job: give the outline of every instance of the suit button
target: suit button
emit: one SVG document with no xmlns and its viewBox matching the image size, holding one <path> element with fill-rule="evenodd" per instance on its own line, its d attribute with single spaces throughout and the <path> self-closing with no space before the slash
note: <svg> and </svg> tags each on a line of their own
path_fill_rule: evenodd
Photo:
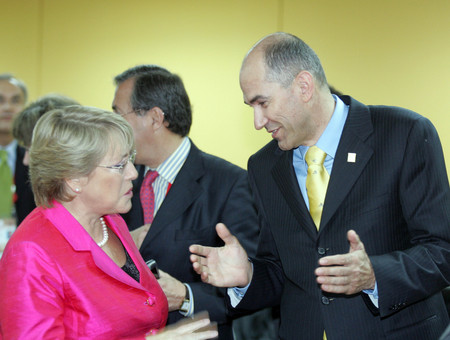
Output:
<svg viewBox="0 0 450 340">
<path fill-rule="evenodd" d="M 318 250 L 318 254 L 321 255 L 325 255 L 326 253 L 326 249 L 321 247 L 319 247 Z"/>
<path fill-rule="evenodd" d="M 322 296 L 321 298 L 322 304 L 327 305 L 330 303 L 329 297 L 328 299 L 326 296 Z"/>
</svg>

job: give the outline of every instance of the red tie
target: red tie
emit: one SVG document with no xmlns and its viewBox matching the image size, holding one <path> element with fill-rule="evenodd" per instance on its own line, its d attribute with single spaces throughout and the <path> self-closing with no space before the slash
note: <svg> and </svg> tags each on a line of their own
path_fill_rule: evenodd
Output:
<svg viewBox="0 0 450 340">
<path fill-rule="evenodd" d="M 152 223 L 153 219 L 154 211 L 155 199 L 154 192 L 152 184 L 158 176 L 157 171 L 148 170 L 141 186 L 140 193 L 140 197 L 143 210 L 144 218 L 144 223 L 147 224 Z"/>
</svg>

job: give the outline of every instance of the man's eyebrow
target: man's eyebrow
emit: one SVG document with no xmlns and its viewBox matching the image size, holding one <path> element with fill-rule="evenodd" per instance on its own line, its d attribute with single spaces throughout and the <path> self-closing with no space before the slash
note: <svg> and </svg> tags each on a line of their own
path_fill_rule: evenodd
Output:
<svg viewBox="0 0 450 340">
<path fill-rule="evenodd" d="M 258 101 L 262 99 L 266 99 L 268 98 L 262 95 L 257 95 L 255 96 L 248 102 L 247 103 L 244 99 L 244 103 L 248 105 L 251 105 Z"/>
</svg>

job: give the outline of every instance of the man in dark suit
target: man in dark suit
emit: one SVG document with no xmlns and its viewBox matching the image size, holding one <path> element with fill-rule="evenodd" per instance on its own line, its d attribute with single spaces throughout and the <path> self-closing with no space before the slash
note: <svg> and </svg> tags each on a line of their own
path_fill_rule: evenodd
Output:
<svg viewBox="0 0 450 340">
<path fill-rule="evenodd" d="M 11 200 L 14 204 L 14 208 L 6 215 L 2 218 L 9 218 L 16 217 L 17 225 L 34 209 L 35 205 L 33 196 L 29 182 L 28 171 L 28 167 L 24 165 L 22 161 L 25 153 L 25 149 L 19 146 L 13 138 L 12 131 L 12 124 L 14 119 L 22 110 L 27 100 L 27 89 L 24 83 L 10 74 L 0 74 L 0 149 L 5 150 L 8 155 L 8 162 L 11 172 L 14 176 L 12 181 L 14 190 L 11 193 Z"/>
<path fill-rule="evenodd" d="M 207 309 L 212 321 L 218 322 L 219 339 L 232 339 L 231 321 L 227 313 L 224 296 L 225 291 L 203 283 L 193 270 L 189 261 L 189 245 L 195 241 L 215 246 L 224 244 L 215 233 L 215 224 L 222 221 L 228 224 L 249 253 L 256 253 L 256 241 L 259 231 L 256 212 L 249 189 L 246 171 L 220 158 L 204 153 L 187 137 L 192 122 L 190 101 L 181 80 L 177 75 L 157 66 L 142 65 L 126 71 L 115 78 L 117 87 L 112 110 L 122 115 L 132 125 L 135 136 L 139 176 L 134 185 L 131 211 L 124 217 L 130 229 L 142 236 L 140 251 L 145 260 L 155 259 L 161 271 L 159 282 L 169 300 L 169 323 Z M 145 221 L 141 195 L 144 185 L 144 173 L 156 171 L 157 177 L 150 186 L 154 191 L 154 208 L 149 221 Z"/>
<path fill-rule="evenodd" d="M 248 167 L 251 186 L 262 222 L 260 240 L 256 258 L 248 262 L 246 253 L 225 226 L 219 224 L 216 229 L 226 245 L 220 249 L 195 245 L 191 246 L 193 266 L 205 282 L 229 288 L 230 304 L 238 309 L 253 310 L 281 302 L 279 338 L 286 339 L 394 339 L 437 339 L 449 322 L 441 292 L 450 282 L 450 192 L 441 145 L 436 130 L 426 118 L 405 109 L 382 106 L 366 106 L 347 96 L 338 97 L 331 94 L 320 61 L 312 49 L 296 36 L 277 32 L 262 39 L 248 53 L 241 68 L 240 82 L 245 102 L 254 109 L 254 122 L 257 129 L 265 128 L 275 139 L 250 158 Z M 318 150 L 324 150 L 310 159 L 309 154 Z M 317 188 L 325 188 L 321 197 L 317 192 Z"/>
<path fill-rule="evenodd" d="M 17 225 L 18 226 L 32 210 L 36 207 L 29 177 L 28 166 L 23 163 L 23 160 L 25 156 L 26 150 L 22 147 L 18 145 L 16 149 L 16 162 L 15 179 L 14 177 L 16 193 L 15 198 L 15 211 L 16 215 Z"/>
</svg>

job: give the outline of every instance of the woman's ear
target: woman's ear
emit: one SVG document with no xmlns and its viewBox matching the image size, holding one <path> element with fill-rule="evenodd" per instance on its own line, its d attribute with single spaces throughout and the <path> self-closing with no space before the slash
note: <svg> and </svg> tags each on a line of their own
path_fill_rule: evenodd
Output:
<svg viewBox="0 0 450 340">
<path fill-rule="evenodd" d="M 83 190 L 83 189 L 86 184 L 87 179 L 85 178 L 77 178 L 73 179 L 68 179 L 65 181 L 68 188 L 70 190 L 75 194 L 80 194 Z"/>
</svg>

